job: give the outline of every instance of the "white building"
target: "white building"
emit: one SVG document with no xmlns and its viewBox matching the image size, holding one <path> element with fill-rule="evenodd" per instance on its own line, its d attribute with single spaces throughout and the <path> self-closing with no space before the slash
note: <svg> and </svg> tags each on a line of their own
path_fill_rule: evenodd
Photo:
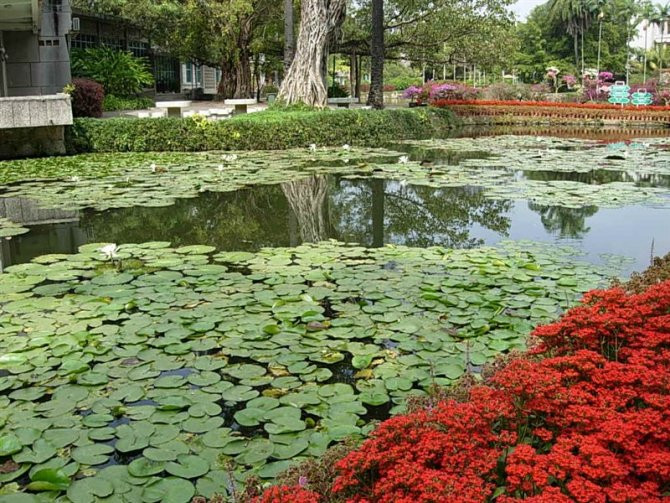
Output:
<svg viewBox="0 0 670 503">
<path fill-rule="evenodd" d="M 184 93 L 191 91 L 194 89 L 201 88 L 204 94 L 217 94 L 218 84 L 221 79 L 222 73 L 221 69 L 203 65 L 199 65 L 190 62 L 181 64 L 181 91 Z"/>
</svg>

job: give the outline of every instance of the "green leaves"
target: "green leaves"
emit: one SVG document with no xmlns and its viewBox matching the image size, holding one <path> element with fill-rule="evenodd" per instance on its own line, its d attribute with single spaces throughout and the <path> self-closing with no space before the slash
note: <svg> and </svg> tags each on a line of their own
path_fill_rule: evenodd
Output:
<svg viewBox="0 0 670 503">
<path fill-rule="evenodd" d="M 105 463 L 108 459 L 110 453 L 115 452 L 113 447 L 103 444 L 93 444 L 75 448 L 72 452 L 71 455 L 74 460 L 84 465 L 96 465 Z"/>
<path fill-rule="evenodd" d="M 61 470 L 46 468 L 37 471 L 31 475 L 31 482 L 27 487 L 28 490 L 33 491 L 59 491 L 66 490 L 70 484 L 70 478 Z"/>
<path fill-rule="evenodd" d="M 296 458 L 319 455 L 335 442 L 369 432 L 371 414 L 401 411 L 408 395 L 420 392 L 435 383 L 447 385 L 503 352 L 523 347 L 531 328 L 569 307 L 583 290 L 597 286 L 605 278 L 603 271 L 574 260 L 573 251 L 552 245 L 504 243 L 498 247 L 456 250 L 391 247 L 372 249 L 330 242 L 255 253 L 212 253 L 210 248 L 189 247 L 178 252 L 166 243 L 121 244 L 118 249 L 133 271 L 118 271 L 97 253 L 100 244 L 84 245 L 78 254 L 46 256 L 28 264 L 10 267 L 0 278 L 0 287 L 15 283 L 21 291 L 0 299 L 0 366 L 9 370 L 0 380 L 0 456 L 11 462 L 9 472 L 0 474 L 0 483 L 20 481 L 20 489 L 60 494 L 72 501 L 182 501 L 229 486 L 218 472 L 222 457 L 231 460 L 234 481 L 252 473 L 271 478 Z M 223 269 L 207 270 L 215 261 L 224 264 Z M 69 273 L 58 279 L 51 275 L 59 271 Z"/>
<path fill-rule="evenodd" d="M 12 434 L 8 434 L 0 436 L 0 457 L 10 455 L 20 451 L 22 449 L 22 445 L 19 439 L 16 435 Z"/>
</svg>

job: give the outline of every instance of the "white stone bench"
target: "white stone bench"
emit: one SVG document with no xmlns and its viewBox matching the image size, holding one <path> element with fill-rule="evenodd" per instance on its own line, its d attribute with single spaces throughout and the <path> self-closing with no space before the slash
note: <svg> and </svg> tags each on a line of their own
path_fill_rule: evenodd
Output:
<svg viewBox="0 0 670 503">
<path fill-rule="evenodd" d="M 257 101 L 254 99 L 226 99 L 223 104 L 230 106 L 234 106 L 234 115 L 240 114 L 244 114 L 248 112 L 248 106 L 257 104 Z"/>
<path fill-rule="evenodd" d="M 167 112 L 168 117 L 181 117 L 182 113 L 182 109 L 189 107 L 192 103 L 192 101 L 186 100 L 180 101 L 164 101 L 156 102 L 156 108 L 164 109 L 168 111 Z"/>
<path fill-rule="evenodd" d="M 226 118 L 230 117 L 233 113 L 233 110 L 228 108 L 225 109 L 221 108 L 212 108 L 214 109 L 209 109 L 210 117 L 213 119 L 217 119 Z"/>
<path fill-rule="evenodd" d="M 342 98 L 328 98 L 328 105 L 335 105 L 339 108 L 349 108 L 351 104 L 357 103 L 359 98 L 349 97 Z"/>
</svg>

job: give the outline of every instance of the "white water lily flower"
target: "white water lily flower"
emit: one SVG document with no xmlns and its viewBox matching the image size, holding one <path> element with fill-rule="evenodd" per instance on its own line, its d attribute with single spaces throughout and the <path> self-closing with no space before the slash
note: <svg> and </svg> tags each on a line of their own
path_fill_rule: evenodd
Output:
<svg viewBox="0 0 670 503">
<path fill-rule="evenodd" d="M 347 151 L 351 150 L 351 146 L 348 144 L 344 144 L 342 148 Z"/>
<path fill-rule="evenodd" d="M 156 172 L 157 166 L 155 163 L 153 163 L 150 165 L 150 169 L 152 173 L 155 173 Z"/>
<path fill-rule="evenodd" d="M 309 145 L 309 149 L 311 152 L 315 152 L 317 149 L 317 145 L 314 143 L 313 143 Z"/>
<path fill-rule="evenodd" d="M 78 176 L 72 176 L 70 179 L 70 181 L 75 182 L 75 183 L 80 181 L 80 177 Z"/>
<path fill-rule="evenodd" d="M 225 170 L 225 166 L 223 164 L 219 164 L 217 167 L 217 171 L 222 172 Z"/>
<path fill-rule="evenodd" d="M 401 164 L 407 164 L 409 161 L 409 157 L 405 155 L 404 155 L 400 157 L 398 161 Z"/>
<path fill-rule="evenodd" d="M 235 162 L 238 158 L 239 157 L 235 154 L 226 154 L 224 155 L 223 156 L 223 160 L 230 163 L 231 162 Z"/>
<path fill-rule="evenodd" d="M 118 254 L 117 253 L 118 249 L 117 245 L 112 243 L 104 246 L 98 249 L 100 250 L 97 251 L 100 251 L 105 259 L 109 260 L 113 260 L 114 258 L 118 258 Z"/>
</svg>

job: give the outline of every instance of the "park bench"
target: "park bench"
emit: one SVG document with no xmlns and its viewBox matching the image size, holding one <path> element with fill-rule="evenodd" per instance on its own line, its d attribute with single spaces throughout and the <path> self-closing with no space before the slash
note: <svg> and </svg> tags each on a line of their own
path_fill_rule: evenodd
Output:
<svg viewBox="0 0 670 503">
<path fill-rule="evenodd" d="M 180 101 L 162 101 L 156 102 L 156 108 L 163 109 L 167 111 L 167 117 L 182 117 L 182 109 L 186 108 L 191 106 L 192 102 L 188 100 L 182 100 Z"/>
<path fill-rule="evenodd" d="M 226 99 L 223 104 L 230 106 L 234 106 L 234 115 L 241 114 L 246 114 L 248 111 L 248 105 L 254 105 L 258 102 L 254 99 Z"/>
<path fill-rule="evenodd" d="M 328 98 L 328 105 L 335 105 L 339 108 L 349 108 L 351 104 L 357 103 L 359 98 L 349 97 L 342 98 Z"/>
</svg>

